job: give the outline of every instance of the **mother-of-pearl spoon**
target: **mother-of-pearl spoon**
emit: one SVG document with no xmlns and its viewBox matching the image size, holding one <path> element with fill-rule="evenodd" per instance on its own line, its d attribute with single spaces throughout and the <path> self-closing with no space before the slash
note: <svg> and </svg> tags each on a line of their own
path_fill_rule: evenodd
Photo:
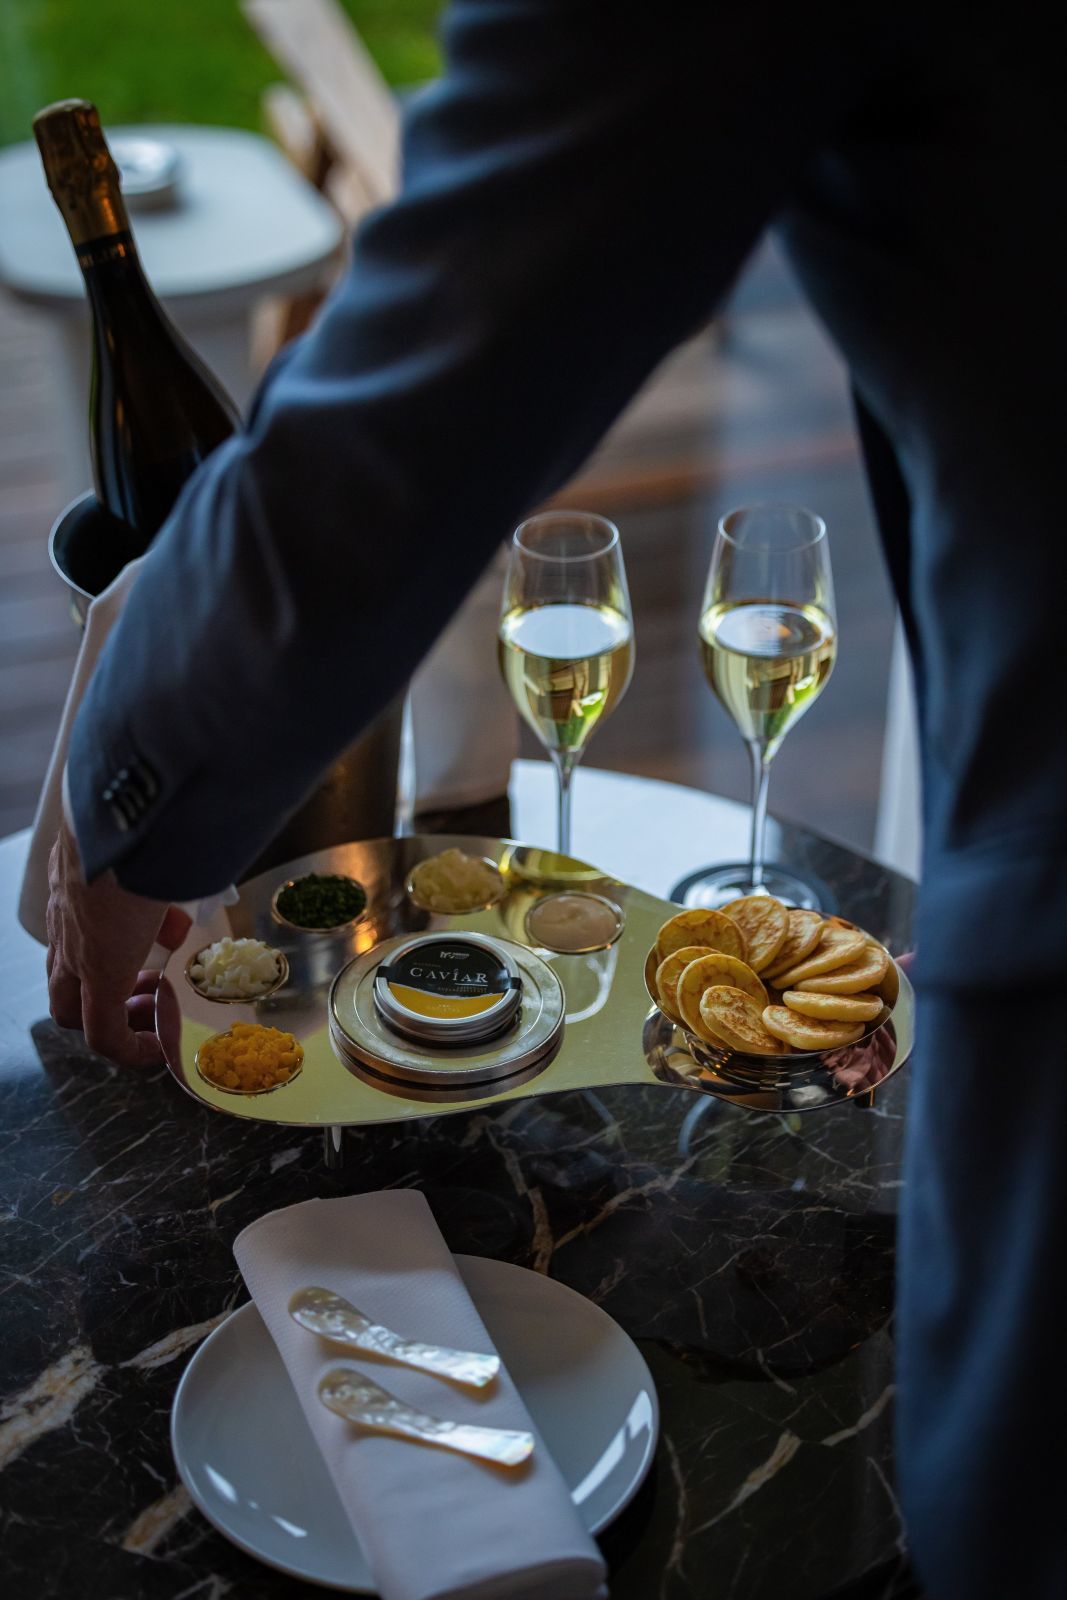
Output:
<svg viewBox="0 0 1067 1600">
<path fill-rule="evenodd" d="M 323 1338 L 346 1344 L 362 1352 L 430 1373 L 455 1383 L 482 1390 L 493 1382 L 500 1369 L 500 1357 L 408 1340 L 370 1319 L 341 1296 L 322 1287 L 306 1287 L 295 1292 L 289 1303 L 289 1313 L 300 1326 Z"/>
<path fill-rule="evenodd" d="M 327 1372 L 318 1385 L 318 1397 L 327 1408 L 365 1430 L 415 1441 L 483 1459 L 502 1467 L 517 1467 L 532 1455 L 535 1441 L 531 1433 L 450 1421 L 419 1412 L 381 1388 L 355 1369 L 339 1367 Z"/>
</svg>

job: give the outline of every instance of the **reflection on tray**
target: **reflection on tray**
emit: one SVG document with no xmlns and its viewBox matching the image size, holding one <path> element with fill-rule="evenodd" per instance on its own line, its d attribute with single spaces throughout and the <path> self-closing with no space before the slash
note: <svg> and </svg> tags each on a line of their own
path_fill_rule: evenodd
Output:
<svg viewBox="0 0 1067 1600">
<path fill-rule="evenodd" d="M 563 987 L 566 1005 L 565 1021 L 569 1025 L 589 1020 L 597 1015 L 606 1005 L 611 993 L 618 957 L 618 945 L 613 945 L 606 950 L 574 955 L 562 955 L 544 951 L 544 958 L 557 974 Z"/>
<path fill-rule="evenodd" d="M 887 1020 L 865 1038 L 836 1051 L 805 1057 L 743 1057 L 726 1049 L 719 1051 L 674 1025 L 655 1007 L 647 1018 L 644 1037 L 645 1051 L 652 1070 L 659 1082 L 715 1095 L 755 1109 L 805 1111 L 870 1093 L 900 1064 L 897 1033 L 892 1020 Z"/>
</svg>

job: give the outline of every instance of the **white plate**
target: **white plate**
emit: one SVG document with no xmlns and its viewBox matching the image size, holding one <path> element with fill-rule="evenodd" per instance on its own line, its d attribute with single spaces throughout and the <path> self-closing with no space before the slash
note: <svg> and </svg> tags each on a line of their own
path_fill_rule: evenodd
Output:
<svg viewBox="0 0 1067 1600">
<path fill-rule="evenodd" d="M 180 1382 L 172 1410 L 171 1441 L 178 1472 L 195 1504 L 220 1532 L 249 1554 L 292 1576 L 347 1592 L 375 1593 L 370 1573 L 305 1420 L 280 1356 L 253 1304 L 235 1311 L 199 1348 Z M 649 1469 L 658 1436 L 658 1403 L 651 1375 L 635 1345 L 617 1324 L 595 1304 L 556 1281 L 506 1262 L 458 1255 L 457 1266 L 492 1339 L 572 1493 L 580 1517 L 591 1534 L 603 1529 L 633 1497 Z"/>
</svg>

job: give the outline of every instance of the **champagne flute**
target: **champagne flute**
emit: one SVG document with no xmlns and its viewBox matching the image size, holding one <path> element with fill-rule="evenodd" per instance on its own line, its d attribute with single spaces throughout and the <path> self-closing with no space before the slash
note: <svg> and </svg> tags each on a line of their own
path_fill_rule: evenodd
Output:
<svg viewBox="0 0 1067 1600">
<path fill-rule="evenodd" d="M 748 746 L 752 764 L 752 812 L 750 861 L 708 870 L 687 880 L 683 901 L 690 906 L 719 907 L 742 895 L 767 893 L 795 906 L 819 909 L 815 887 L 780 867 L 764 865 L 764 840 L 770 764 L 787 732 L 814 702 L 829 678 L 836 657 L 836 624 L 832 575 L 825 522 L 814 513 L 794 505 L 769 503 L 736 509 L 719 520 L 698 628 L 704 674 Z"/>
<path fill-rule="evenodd" d="M 618 703 L 631 680 L 634 655 L 632 615 L 618 531 L 611 521 L 590 513 L 551 511 L 528 518 L 514 531 L 505 580 L 498 639 L 499 661 L 503 677 L 521 716 L 551 756 L 558 778 L 558 852 L 567 856 L 571 850 L 571 776 L 592 734 Z"/>
</svg>

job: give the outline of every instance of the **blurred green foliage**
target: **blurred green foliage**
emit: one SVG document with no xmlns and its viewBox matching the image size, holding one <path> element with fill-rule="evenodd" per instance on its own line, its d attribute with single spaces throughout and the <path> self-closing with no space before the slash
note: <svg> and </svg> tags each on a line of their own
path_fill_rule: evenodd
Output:
<svg viewBox="0 0 1067 1600">
<path fill-rule="evenodd" d="M 0 0 L 0 144 L 29 138 L 31 118 L 39 107 L 60 97 L 81 96 L 97 102 L 104 122 L 177 121 L 259 127 L 261 90 L 284 76 L 247 25 L 235 0 Z M 435 28 L 443 0 L 341 0 L 387 80 L 394 85 L 412 85 L 432 77 L 440 67 Z"/>
</svg>

